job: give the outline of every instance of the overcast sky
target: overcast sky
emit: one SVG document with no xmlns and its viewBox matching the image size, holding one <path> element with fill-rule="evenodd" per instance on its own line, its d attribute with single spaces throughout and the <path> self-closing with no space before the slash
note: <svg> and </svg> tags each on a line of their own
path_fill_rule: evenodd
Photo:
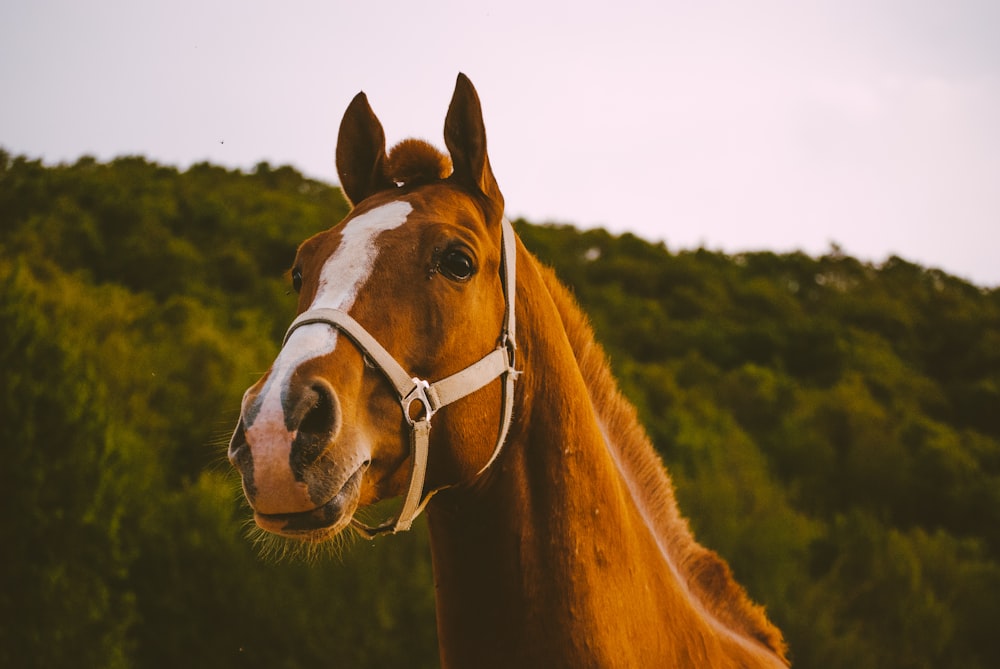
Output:
<svg viewBox="0 0 1000 669">
<path fill-rule="evenodd" d="M 183 168 L 202 160 L 250 170 L 259 160 L 292 165 L 311 177 L 336 183 L 333 159 L 338 123 L 352 96 L 364 89 L 392 142 L 415 135 L 441 146 L 444 116 L 459 70 L 471 76 L 483 102 L 492 162 L 511 216 L 632 232 L 675 250 L 703 245 L 712 249 L 826 252 L 834 241 L 851 254 L 879 263 L 893 253 L 991 287 L 1000 283 L 1000 2 L 990 0 L 675 2 L 417 1 L 191 0 L 151 1 L 5 0 L 0 4 L 0 147 L 52 163 L 135 154 Z"/>
</svg>

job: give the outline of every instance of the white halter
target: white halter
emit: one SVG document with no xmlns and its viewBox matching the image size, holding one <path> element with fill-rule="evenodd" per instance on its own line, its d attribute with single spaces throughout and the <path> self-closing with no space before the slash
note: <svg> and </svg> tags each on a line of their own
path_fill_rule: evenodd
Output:
<svg viewBox="0 0 1000 669">
<path fill-rule="evenodd" d="M 353 520 L 351 525 L 368 539 L 384 533 L 395 533 L 408 530 L 434 493 L 446 486 L 422 494 L 427 466 L 431 416 L 442 407 L 473 393 L 499 377 L 504 377 L 501 422 L 496 446 L 489 460 L 478 472 L 477 476 L 486 471 L 498 457 L 506 440 L 512 417 L 514 380 L 519 373 L 515 369 L 515 342 L 516 242 L 512 225 L 504 218 L 501 225 L 502 266 L 501 280 L 505 301 L 505 317 L 497 347 L 477 362 L 459 372 L 433 383 L 411 376 L 366 329 L 344 311 L 330 308 L 316 308 L 302 313 L 292 322 L 285 335 L 283 345 L 295 329 L 308 324 L 325 323 L 345 333 L 364 354 L 385 374 L 397 393 L 404 418 L 410 426 L 410 446 L 412 461 L 410 484 L 402 507 L 395 519 L 390 519 L 374 528 Z M 416 419 L 410 409 L 415 402 L 420 402 Z"/>
</svg>

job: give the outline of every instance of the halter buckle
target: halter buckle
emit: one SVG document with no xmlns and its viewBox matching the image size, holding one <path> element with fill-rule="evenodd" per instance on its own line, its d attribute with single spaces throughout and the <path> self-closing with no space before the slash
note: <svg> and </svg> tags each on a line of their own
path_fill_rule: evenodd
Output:
<svg viewBox="0 0 1000 669">
<path fill-rule="evenodd" d="M 435 412 L 427 393 L 430 387 L 429 381 L 413 377 L 412 379 L 414 386 L 401 401 L 404 417 L 411 427 L 421 421 L 429 423 L 432 416 Z M 420 402 L 423 411 L 416 417 L 411 416 L 411 407 L 414 402 Z"/>
<path fill-rule="evenodd" d="M 500 342 L 500 346 L 506 350 L 508 359 L 508 369 L 513 372 L 516 372 L 516 342 L 513 335 L 509 332 L 503 332 Z"/>
</svg>

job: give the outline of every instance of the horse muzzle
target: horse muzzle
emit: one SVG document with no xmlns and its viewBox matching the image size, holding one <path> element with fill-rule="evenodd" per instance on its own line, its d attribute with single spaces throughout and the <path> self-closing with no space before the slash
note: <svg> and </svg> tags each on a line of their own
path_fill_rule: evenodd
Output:
<svg viewBox="0 0 1000 669">
<path fill-rule="evenodd" d="M 362 478 L 371 460 L 356 443 L 353 449 L 346 444 L 333 448 L 341 432 L 340 408 L 333 388 L 322 378 L 314 378 L 305 383 L 289 387 L 281 395 L 281 407 L 263 405 L 253 388 L 246 395 L 243 413 L 230 442 L 228 458 L 241 475 L 244 493 L 253 510 L 256 524 L 263 529 L 280 535 L 317 540 L 336 533 L 348 525 L 358 505 Z"/>
</svg>

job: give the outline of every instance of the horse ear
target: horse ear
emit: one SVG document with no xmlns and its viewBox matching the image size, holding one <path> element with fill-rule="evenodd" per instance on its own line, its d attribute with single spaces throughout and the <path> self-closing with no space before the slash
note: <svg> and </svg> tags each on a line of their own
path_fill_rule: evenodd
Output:
<svg viewBox="0 0 1000 669">
<path fill-rule="evenodd" d="M 394 183 L 387 174 L 386 167 L 385 135 L 381 124 L 370 107 L 366 96 L 363 92 L 357 94 L 346 110 L 340 126 L 336 151 L 336 163 L 342 189 L 349 202 L 355 205 L 376 192 L 394 187 Z"/>
<path fill-rule="evenodd" d="M 489 221 L 499 221 L 503 214 L 504 201 L 492 171 L 487 153 L 486 136 L 480 101 L 475 89 L 466 75 L 459 74 L 446 118 L 444 132 L 446 145 L 451 155 L 454 171 L 450 179 L 470 190 L 485 197 L 486 210 Z"/>
</svg>

